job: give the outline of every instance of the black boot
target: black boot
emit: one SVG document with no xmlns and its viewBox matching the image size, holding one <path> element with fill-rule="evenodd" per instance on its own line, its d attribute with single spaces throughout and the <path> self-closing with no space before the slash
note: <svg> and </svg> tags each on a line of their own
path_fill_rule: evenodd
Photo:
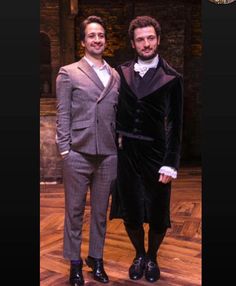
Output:
<svg viewBox="0 0 236 286">
<path fill-rule="evenodd" d="M 85 259 L 87 265 L 91 268 L 92 268 L 93 276 L 94 280 L 95 280 L 102 283 L 108 283 L 109 281 L 109 279 L 104 269 L 103 265 L 103 261 L 102 257 L 101 259 L 94 258 L 90 256 L 88 256 L 87 259 Z"/>
<path fill-rule="evenodd" d="M 125 227 L 128 235 L 136 251 L 136 256 L 134 259 L 132 264 L 129 269 L 129 275 L 130 279 L 135 280 L 141 279 L 143 275 L 145 267 L 145 257 L 144 238 L 144 230 L 142 225 L 137 228 L 135 228 L 125 223 Z"/>
<path fill-rule="evenodd" d="M 165 236 L 166 232 L 162 233 L 161 234 L 156 232 L 152 227 L 149 228 L 148 239 L 148 247 L 146 264 L 145 275 L 146 280 L 150 282 L 154 282 L 160 279 L 160 270 L 157 261 L 156 262 L 157 257 L 157 253 L 160 246 Z"/>
<path fill-rule="evenodd" d="M 83 286 L 84 284 L 84 280 L 82 272 L 83 263 L 82 259 L 79 263 L 75 264 L 71 263 L 70 272 L 70 276 L 69 281 L 71 286 Z"/>
</svg>

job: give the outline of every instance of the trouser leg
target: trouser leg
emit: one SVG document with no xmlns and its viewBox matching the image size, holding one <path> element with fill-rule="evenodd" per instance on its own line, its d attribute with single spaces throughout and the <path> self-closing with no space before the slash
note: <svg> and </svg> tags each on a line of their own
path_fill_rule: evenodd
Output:
<svg viewBox="0 0 236 286">
<path fill-rule="evenodd" d="M 64 258 L 72 260 L 76 260 L 80 258 L 81 252 L 82 232 L 83 218 L 86 201 L 86 196 L 88 188 L 89 182 L 89 178 L 92 170 L 90 165 L 84 157 L 79 153 L 70 150 L 69 156 L 64 159 L 63 164 L 63 179 L 65 191 L 65 211 L 64 234 Z"/>
<path fill-rule="evenodd" d="M 107 212 L 109 200 L 110 191 L 111 183 L 116 177 L 117 162 L 117 155 L 102 156 L 98 162 L 97 161 L 97 166 L 94 172 L 92 181 L 91 186 L 91 193 L 90 197 L 91 205 L 91 218 L 90 229 L 89 252 L 89 256 L 96 258 L 102 258 L 105 240 L 106 227 L 107 221 Z"/>
</svg>

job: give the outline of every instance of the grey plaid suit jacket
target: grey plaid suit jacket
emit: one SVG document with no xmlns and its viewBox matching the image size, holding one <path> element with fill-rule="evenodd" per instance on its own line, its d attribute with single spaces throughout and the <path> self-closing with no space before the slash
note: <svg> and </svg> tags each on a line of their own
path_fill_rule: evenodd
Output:
<svg viewBox="0 0 236 286">
<path fill-rule="evenodd" d="M 116 154 L 115 133 L 115 119 L 120 80 L 118 74 L 114 69 L 110 67 L 111 75 L 109 82 L 105 88 L 96 73 L 83 57 L 80 61 L 71 64 L 63 67 L 59 71 L 56 82 L 57 106 L 57 125 L 56 140 L 60 154 L 61 152 L 72 149 L 72 150 L 89 154 L 98 154 L 107 155 Z"/>
</svg>

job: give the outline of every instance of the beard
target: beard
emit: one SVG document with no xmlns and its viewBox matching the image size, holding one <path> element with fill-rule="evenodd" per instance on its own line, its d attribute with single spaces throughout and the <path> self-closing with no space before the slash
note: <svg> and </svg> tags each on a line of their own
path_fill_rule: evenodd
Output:
<svg viewBox="0 0 236 286">
<path fill-rule="evenodd" d="M 157 55 L 158 51 L 158 46 L 156 46 L 156 47 L 151 54 L 147 55 L 143 54 L 142 52 L 138 52 L 136 51 L 137 54 L 140 59 L 144 61 L 150 60 L 152 59 Z"/>
</svg>

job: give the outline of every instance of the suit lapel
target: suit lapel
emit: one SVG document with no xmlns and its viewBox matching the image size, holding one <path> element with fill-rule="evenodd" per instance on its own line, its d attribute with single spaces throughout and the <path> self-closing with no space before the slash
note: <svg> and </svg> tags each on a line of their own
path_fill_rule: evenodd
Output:
<svg viewBox="0 0 236 286">
<path fill-rule="evenodd" d="M 165 72 L 162 66 L 158 66 L 160 67 L 157 67 L 157 70 L 155 74 L 152 78 L 148 84 L 147 88 L 146 88 L 144 93 L 140 96 L 140 98 L 144 97 L 158 90 L 169 82 L 175 78 L 175 75 L 170 75 Z"/>
<path fill-rule="evenodd" d="M 78 68 L 88 76 L 97 86 L 97 87 L 103 91 L 104 89 L 103 83 L 101 81 L 94 70 L 93 69 L 87 62 L 83 57 L 78 63 Z"/>
<path fill-rule="evenodd" d="M 99 98 L 98 97 L 98 101 L 102 100 L 110 91 L 114 85 L 115 81 L 115 78 L 114 71 L 109 65 L 110 73 L 111 75 L 109 80 L 106 86 L 103 90 Z"/>
</svg>

